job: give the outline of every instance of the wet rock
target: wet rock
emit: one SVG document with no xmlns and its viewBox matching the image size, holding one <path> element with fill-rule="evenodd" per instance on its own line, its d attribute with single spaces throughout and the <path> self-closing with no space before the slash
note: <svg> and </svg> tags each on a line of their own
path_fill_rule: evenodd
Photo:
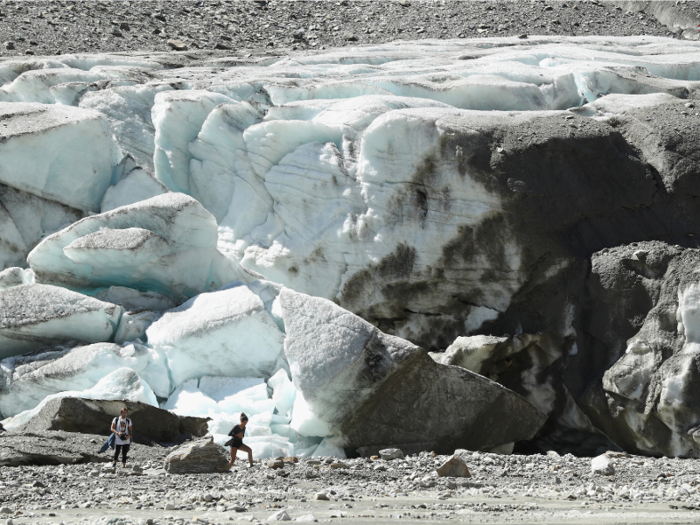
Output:
<svg viewBox="0 0 700 525">
<path fill-rule="evenodd" d="M 168 39 L 167 42 L 168 46 L 172 49 L 176 51 L 187 51 L 188 49 L 188 45 L 184 42 L 180 40 L 174 39 Z"/>
<path fill-rule="evenodd" d="M 102 442 L 105 437 L 86 434 L 71 433 L 60 431 L 53 431 L 24 433 L 8 432 L 3 433 L 0 442 L 0 466 L 45 465 L 53 465 L 111 461 L 106 455 L 98 456 L 98 447 L 93 441 Z"/>
<path fill-rule="evenodd" d="M 182 445 L 172 452 L 166 457 L 164 467 L 167 472 L 174 474 L 207 473 L 227 472 L 229 460 L 223 448 L 208 440 L 201 440 Z"/>
</svg>

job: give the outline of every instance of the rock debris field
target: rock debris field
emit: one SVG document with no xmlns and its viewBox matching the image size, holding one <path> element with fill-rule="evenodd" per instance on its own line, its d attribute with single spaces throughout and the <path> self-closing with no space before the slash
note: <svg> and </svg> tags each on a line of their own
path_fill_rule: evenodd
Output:
<svg viewBox="0 0 700 525">
<path fill-rule="evenodd" d="M 4 43 L 0 55 L 8 56 L 28 54 L 43 55 L 83 52 L 165 51 L 176 45 L 179 49 L 268 51 L 273 54 L 296 49 L 322 49 L 328 47 L 433 38 L 463 38 L 523 35 L 527 34 L 546 35 L 677 36 L 684 32 L 682 27 L 668 27 L 651 14 L 617 5 L 622 2 L 572 1 L 495 2 L 491 1 L 397 1 L 379 2 L 357 1 L 223 1 L 201 2 L 78 2 L 52 1 L 22 2 L 3 0 L 0 4 L 0 35 Z M 678 17 L 700 16 L 700 6 L 694 2 L 667 2 Z"/>
<path fill-rule="evenodd" d="M 268 523 L 283 520 L 353 523 L 380 523 L 417 520 L 441 523 L 458 521 L 482 523 L 571 523 L 691 523 L 700 519 L 700 463 L 696 460 L 658 459 L 611 452 L 604 458 L 614 472 L 611 476 L 591 471 L 592 459 L 550 453 L 527 456 L 464 452 L 463 457 L 471 472 L 471 478 L 439 477 L 435 470 L 449 458 L 426 453 L 390 460 L 363 458 L 338 460 L 333 458 L 285 459 L 282 468 L 270 468 L 276 460 L 257 461 L 251 469 L 241 459 L 228 474 L 169 475 L 160 467 L 168 448 L 134 446 L 135 463 L 129 463 L 126 468 L 94 464 L 0 468 L 0 511 L 6 523 L 145 523 L 227 523 L 233 521 Z"/>
</svg>

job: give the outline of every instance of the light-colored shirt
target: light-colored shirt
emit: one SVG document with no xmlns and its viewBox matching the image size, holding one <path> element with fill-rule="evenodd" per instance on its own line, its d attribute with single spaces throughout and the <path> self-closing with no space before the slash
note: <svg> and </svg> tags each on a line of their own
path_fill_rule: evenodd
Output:
<svg viewBox="0 0 700 525">
<path fill-rule="evenodd" d="M 120 416 L 113 420 L 113 424 L 115 429 L 116 429 L 115 442 L 116 445 L 123 445 L 130 444 L 131 440 L 130 430 L 131 424 L 131 420 L 128 418 L 123 418 Z M 124 440 L 121 439 L 120 434 L 121 432 L 129 434 L 129 438 Z"/>
</svg>

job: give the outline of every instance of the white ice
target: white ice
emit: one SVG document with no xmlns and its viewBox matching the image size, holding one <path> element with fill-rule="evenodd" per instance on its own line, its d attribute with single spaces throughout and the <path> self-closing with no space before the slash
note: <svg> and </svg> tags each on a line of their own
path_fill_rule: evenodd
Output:
<svg viewBox="0 0 700 525">
<path fill-rule="evenodd" d="M 139 168 L 135 168 L 126 175 L 114 185 L 109 187 L 106 191 L 101 204 L 101 212 L 103 213 L 119 207 L 137 203 L 168 192 L 169 190 L 154 177 L 144 170 Z"/>
<path fill-rule="evenodd" d="M 106 376 L 121 368 L 127 367 L 140 376 L 159 397 L 166 397 L 171 389 L 164 356 L 155 350 L 143 345 L 129 345 L 124 347 L 111 343 L 97 343 L 91 345 L 68 348 L 59 347 L 46 349 L 26 356 L 14 356 L 0 361 L 0 414 L 6 417 L 15 415 L 25 410 L 34 408 L 45 396 L 66 391 L 84 391 L 92 388 Z"/>
<path fill-rule="evenodd" d="M 37 281 L 67 285 L 82 288 L 95 288 L 121 286 L 160 293 L 178 302 L 236 280 L 254 280 L 236 261 L 226 258 L 216 249 L 217 235 L 215 218 L 194 199 L 180 193 L 169 193 L 84 219 L 45 239 L 29 254 L 28 261 L 37 276 Z"/>
<path fill-rule="evenodd" d="M 174 384 L 178 385 L 189 379 L 215 375 L 234 377 L 270 377 L 281 368 L 287 368 L 283 352 L 283 334 L 265 308 L 263 301 L 245 285 L 240 285 L 220 291 L 200 294 L 177 308 L 167 312 L 146 331 L 149 344 L 165 353 Z"/>
<path fill-rule="evenodd" d="M 74 397 L 86 399 L 107 400 L 124 400 L 144 403 L 158 407 L 157 398 L 148 384 L 143 380 L 130 368 L 123 367 L 117 369 L 103 377 L 93 387 L 83 391 L 65 391 L 46 396 L 37 406 L 1 421 L 3 427 L 7 430 L 14 430 L 27 423 L 52 399 L 67 397 Z"/>
<path fill-rule="evenodd" d="M 73 107 L 32 103 L 0 103 L 0 118 L 3 122 L 0 131 L 0 182 L 33 195 L 55 201 L 80 210 L 99 211 L 103 195 L 111 181 L 113 168 L 118 162 L 118 153 L 105 120 L 95 111 Z M 38 151 L 42 154 L 27 154 Z"/>
<path fill-rule="evenodd" d="M 56 286 L 37 284 L 23 284 L 0 290 L 0 359 L 32 351 L 47 345 L 73 340 L 90 343 L 112 340 L 123 311 L 120 306 L 105 302 Z"/>
</svg>

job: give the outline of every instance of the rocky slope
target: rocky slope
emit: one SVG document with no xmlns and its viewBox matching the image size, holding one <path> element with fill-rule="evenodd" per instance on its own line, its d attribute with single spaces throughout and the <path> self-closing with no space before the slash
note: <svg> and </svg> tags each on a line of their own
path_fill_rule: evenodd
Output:
<svg viewBox="0 0 700 525">
<path fill-rule="evenodd" d="M 623 36 L 642 35 L 675 36 L 687 28 L 679 26 L 678 20 L 697 19 L 700 15 L 695 2 L 652 2 L 664 5 L 662 10 L 637 5 L 645 2 L 621 2 L 593 1 L 569 2 L 540 0 L 523 6 L 513 2 L 484 1 L 474 2 L 449 1 L 438 4 L 428 1 L 365 2 L 344 0 L 339 2 L 307 1 L 284 2 L 278 1 L 225 1 L 185 2 L 119 1 L 94 4 L 90 2 L 19 2 L 4 0 L 0 5 L 0 29 L 4 42 L 0 55 L 13 56 L 24 54 L 46 55 L 81 52 L 109 52 L 164 51 L 169 49 L 168 40 L 177 40 L 188 49 L 229 50 L 240 53 L 268 51 L 273 55 L 295 49 L 321 49 L 328 47 L 430 38 L 463 38 L 524 35 L 610 35 Z M 687 36 L 696 36 L 689 30 Z"/>
</svg>

